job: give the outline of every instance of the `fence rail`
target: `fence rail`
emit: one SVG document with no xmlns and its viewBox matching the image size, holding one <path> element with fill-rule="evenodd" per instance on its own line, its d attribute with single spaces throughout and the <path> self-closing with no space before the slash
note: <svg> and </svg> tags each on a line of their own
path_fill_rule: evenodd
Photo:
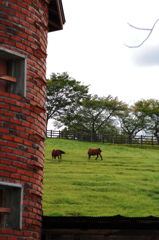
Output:
<svg viewBox="0 0 159 240">
<path fill-rule="evenodd" d="M 52 130 L 47 130 L 47 136 L 48 138 L 52 138 L 67 139 L 84 141 L 97 142 L 109 143 L 120 144 L 142 144 L 155 145 L 159 145 L 155 136 L 142 136 L 144 135 L 137 136 L 131 139 L 127 136 L 119 135 L 110 136 L 112 135 L 103 135 L 101 134 L 93 136 L 92 134 L 83 134 L 75 132 L 67 132 Z"/>
</svg>

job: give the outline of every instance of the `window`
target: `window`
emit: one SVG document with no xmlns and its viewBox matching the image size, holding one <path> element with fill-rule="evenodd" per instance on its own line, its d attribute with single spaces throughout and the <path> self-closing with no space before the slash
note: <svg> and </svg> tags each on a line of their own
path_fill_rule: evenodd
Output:
<svg viewBox="0 0 159 240">
<path fill-rule="evenodd" d="M 22 225 L 21 221 L 22 211 L 22 186 L 19 184 L 13 184 L 4 182 L 0 182 L 0 228 L 20 229 L 21 229 Z"/>
<path fill-rule="evenodd" d="M 26 86 L 25 88 L 26 70 L 26 57 L 18 53 L 16 53 L 10 50 L 6 50 L 6 49 L 0 47 L 0 90 L 6 92 L 13 93 L 18 95 L 25 96 Z"/>
</svg>

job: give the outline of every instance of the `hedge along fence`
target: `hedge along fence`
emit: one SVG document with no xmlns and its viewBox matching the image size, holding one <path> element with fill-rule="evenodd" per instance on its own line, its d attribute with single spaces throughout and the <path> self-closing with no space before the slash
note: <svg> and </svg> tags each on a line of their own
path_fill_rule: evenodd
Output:
<svg viewBox="0 0 159 240">
<path fill-rule="evenodd" d="M 47 137 L 50 138 L 54 138 L 76 140 L 84 141 L 97 142 L 109 143 L 118 144 L 139 144 L 144 145 L 142 144 L 153 145 L 159 145 L 155 136 L 145 136 L 141 135 L 130 139 L 128 136 L 118 135 L 112 135 L 98 134 L 94 136 L 91 134 L 86 133 L 84 134 L 76 132 L 67 131 L 67 132 L 52 130 L 47 130 Z"/>
</svg>

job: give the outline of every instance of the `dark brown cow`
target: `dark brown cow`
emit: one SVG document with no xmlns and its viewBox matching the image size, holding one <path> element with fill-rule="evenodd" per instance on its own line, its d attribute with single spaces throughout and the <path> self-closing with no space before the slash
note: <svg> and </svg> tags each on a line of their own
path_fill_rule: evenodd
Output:
<svg viewBox="0 0 159 240">
<path fill-rule="evenodd" d="M 55 160 L 57 156 L 58 159 L 62 159 L 62 154 L 65 154 L 65 152 L 61 150 L 57 149 L 58 150 L 53 149 L 52 152 L 52 160 L 54 158 Z"/>
<path fill-rule="evenodd" d="M 103 160 L 101 153 L 103 151 L 99 148 L 95 149 L 90 149 L 92 148 L 88 149 L 88 158 L 91 159 L 89 158 L 93 155 L 94 156 L 95 154 L 96 158 L 95 161 L 100 155 L 101 160 Z"/>
</svg>

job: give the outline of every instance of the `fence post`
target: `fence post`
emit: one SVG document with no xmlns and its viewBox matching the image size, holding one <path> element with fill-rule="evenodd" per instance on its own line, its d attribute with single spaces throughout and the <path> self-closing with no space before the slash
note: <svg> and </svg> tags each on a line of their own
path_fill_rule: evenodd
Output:
<svg viewBox="0 0 159 240">
<path fill-rule="evenodd" d="M 143 143 L 143 136 L 141 134 L 141 146 Z"/>
</svg>

